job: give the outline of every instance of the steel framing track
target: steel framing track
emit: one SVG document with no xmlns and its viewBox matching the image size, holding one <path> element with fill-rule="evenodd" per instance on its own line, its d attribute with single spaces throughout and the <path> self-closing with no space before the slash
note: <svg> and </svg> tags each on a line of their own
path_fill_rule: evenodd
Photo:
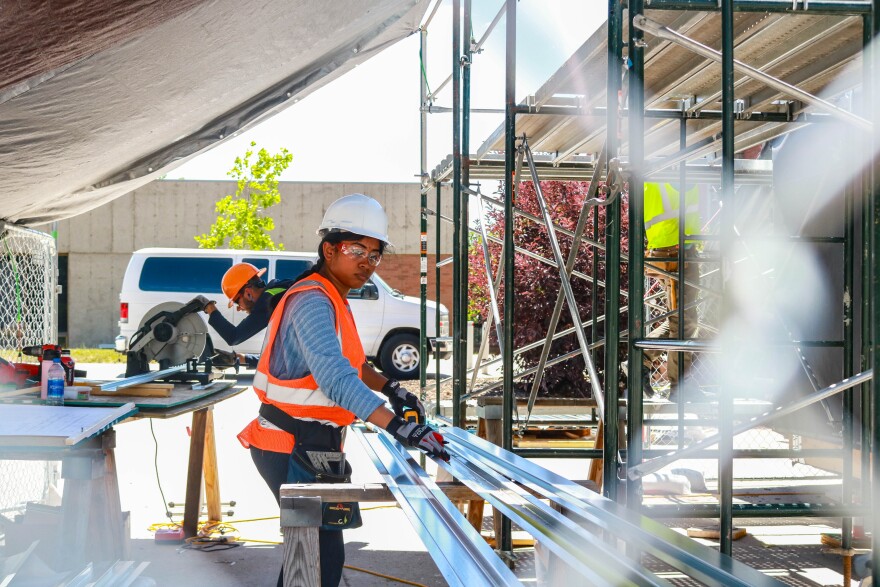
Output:
<svg viewBox="0 0 880 587">
<path fill-rule="evenodd" d="M 445 428 L 444 432 L 452 458 L 449 463 L 437 462 L 503 514 L 526 530 L 593 586 L 669 586 L 670 582 L 645 568 L 641 562 L 643 553 L 651 555 L 689 576 L 711 586 L 766 587 L 782 585 L 779 581 L 718 552 L 695 542 L 636 512 L 626 508 L 546 469 L 458 428 Z M 379 472 L 449 584 L 458 586 L 522 584 L 402 446 L 385 433 L 364 434 L 362 428 L 355 428 Z"/>
<path fill-rule="evenodd" d="M 471 587 L 482 585 L 503 586 L 521 586 L 522 584 L 437 486 L 402 447 L 385 433 L 373 434 L 363 434 L 360 429 L 355 428 L 356 433 L 361 434 L 370 457 L 448 583 L 452 586 Z"/>
<path fill-rule="evenodd" d="M 99 386 L 102 391 L 115 391 L 132 386 L 150 382 L 163 377 L 185 371 L 188 367 L 185 364 L 158 371 L 152 371 L 126 378 L 105 383 Z"/>
<path fill-rule="evenodd" d="M 754 587 L 783 585 L 779 581 L 714 550 L 699 544 L 634 511 L 621 506 L 561 476 L 458 428 L 445 428 L 443 432 L 453 456 L 449 464 L 440 463 L 472 489 L 519 523 L 549 539 L 547 546 L 569 563 L 574 559 L 577 570 L 588 564 L 598 584 L 622 585 L 631 584 L 666 585 L 665 581 L 644 572 L 640 564 L 631 558 L 641 552 L 649 553 L 668 564 L 708 585 Z M 516 485 L 518 484 L 565 508 L 569 517 L 563 516 Z M 576 553 L 568 552 L 565 543 L 573 531 L 581 542 L 575 541 Z M 580 525 L 585 523 L 606 533 L 608 543 Z M 619 541 L 626 548 L 627 556 L 623 556 L 612 544 Z"/>
</svg>

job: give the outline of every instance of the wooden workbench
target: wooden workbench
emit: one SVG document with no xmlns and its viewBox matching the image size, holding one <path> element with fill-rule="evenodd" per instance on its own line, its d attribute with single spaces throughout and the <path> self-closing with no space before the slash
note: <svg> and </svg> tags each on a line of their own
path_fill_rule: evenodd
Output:
<svg viewBox="0 0 880 587">
<path fill-rule="evenodd" d="M 194 391 L 191 384 L 176 384 L 169 397 L 126 397 L 122 388 L 120 395 L 91 397 L 88 403 L 106 405 L 112 402 L 133 401 L 139 410 L 133 419 L 150 418 L 167 419 L 191 413 L 192 417 L 189 456 L 184 508 L 183 528 L 185 537 L 192 537 L 197 534 L 202 498 L 202 481 L 204 481 L 208 520 L 221 521 L 222 515 L 220 489 L 213 416 L 213 406 L 244 391 L 248 387 L 236 385 L 236 380 L 214 380 L 209 388 Z"/>
<path fill-rule="evenodd" d="M 0 404 L 0 459 L 19 460 L 61 460 L 65 486 L 62 498 L 60 536 L 64 537 L 63 548 L 56 549 L 63 565 L 74 565 L 91 560 L 115 560 L 128 558 L 128 541 L 124 531 L 115 460 L 115 432 L 111 426 L 137 413 L 137 409 L 131 402 L 118 407 L 97 409 L 51 406 L 33 404 Z"/>
<path fill-rule="evenodd" d="M 202 480 L 204 480 L 208 519 L 219 521 L 222 517 L 218 469 L 213 418 L 213 406 L 244 391 L 248 386 L 237 385 L 235 380 L 216 380 L 204 389 L 192 389 L 193 384 L 176 384 L 169 397 L 138 397 L 125 395 L 125 389 L 111 396 L 93 396 L 87 401 L 65 400 L 65 407 L 90 408 L 100 407 L 105 408 L 132 404 L 136 409 L 126 419 L 156 418 L 166 419 L 192 413 L 192 419 L 183 525 L 185 537 L 196 536 L 202 498 Z M 45 405 L 44 401 L 39 399 L 38 392 L 0 399 L 0 404 L 31 405 Z M 115 484 L 115 459 L 112 471 Z"/>
</svg>

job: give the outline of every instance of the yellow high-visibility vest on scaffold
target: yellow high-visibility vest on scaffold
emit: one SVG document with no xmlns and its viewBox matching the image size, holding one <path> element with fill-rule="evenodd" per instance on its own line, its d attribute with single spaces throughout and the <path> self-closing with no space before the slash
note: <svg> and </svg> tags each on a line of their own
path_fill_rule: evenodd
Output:
<svg viewBox="0 0 880 587">
<path fill-rule="evenodd" d="M 679 231 L 679 193 L 670 183 L 644 183 L 644 215 L 645 229 L 648 249 L 660 249 L 674 246 L 678 244 Z M 685 193 L 685 234 L 694 235 L 700 233 L 699 197 L 699 186 L 695 185 Z"/>
</svg>

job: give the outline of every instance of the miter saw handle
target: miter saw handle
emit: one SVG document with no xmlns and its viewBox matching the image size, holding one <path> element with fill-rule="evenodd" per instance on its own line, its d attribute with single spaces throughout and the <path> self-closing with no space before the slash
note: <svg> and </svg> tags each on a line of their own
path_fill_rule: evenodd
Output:
<svg viewBox="0 0 880 587">
<path fill-rule="evenodd" d="M 204 309 L 198 300 L 194 299 L 183 306 L 180 309 L 168 314 L 168 320 L 175 324 L 185 315 L 201 311 Z"/>
</svg>

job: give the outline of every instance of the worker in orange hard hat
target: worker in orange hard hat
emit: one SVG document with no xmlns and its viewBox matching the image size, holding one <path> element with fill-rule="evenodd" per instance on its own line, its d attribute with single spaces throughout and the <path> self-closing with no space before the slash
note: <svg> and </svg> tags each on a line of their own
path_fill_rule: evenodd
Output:
<svg viewBox="0 0 880 587">
<path fill-rule="evenodd" d="M 241 301 L 246 305 L 240 307 L 248 312 L 247 304 L 253 299 L 243 296 L 250 287 L 255 287 L 259 288 L 261 282 L 260 278 L 266 272 L 265 268 L 259 269 L 250 263 L 242 262 L 234 265 L 225 273 L 221 281 L 221 288 L 223 292 L 229 299 L 228 307 L 231 307 Z"/>
<path fill-rule="evenodd" d="M 277 303 L 289 287 L 295 282 L 291 279 L 275 279 L 267 284 L 261 279 L 266 269 L 259 269 L 250 263 L 242 262 L 234 265 L 225 273 L 221 281 L 221 289 L 228 298 L 229 307 L 236 305 L 237 309 L 245 312 L 249 315 L 237 325 L 230 323 L 221 313 L 216 311 L 216 302 L 203 296 L 198 296 L 194 299 L 199 301 L 204 312 L 208 314 L 208 322 L 229 346 L 234 346 L 240 344 L 263 330 L 268 325 L 271 314 Z M 251 368 L 256 368 L 259 359 L 259 355 L 238 355 L 239 359 L 244 361 Z"/>
</svg>

